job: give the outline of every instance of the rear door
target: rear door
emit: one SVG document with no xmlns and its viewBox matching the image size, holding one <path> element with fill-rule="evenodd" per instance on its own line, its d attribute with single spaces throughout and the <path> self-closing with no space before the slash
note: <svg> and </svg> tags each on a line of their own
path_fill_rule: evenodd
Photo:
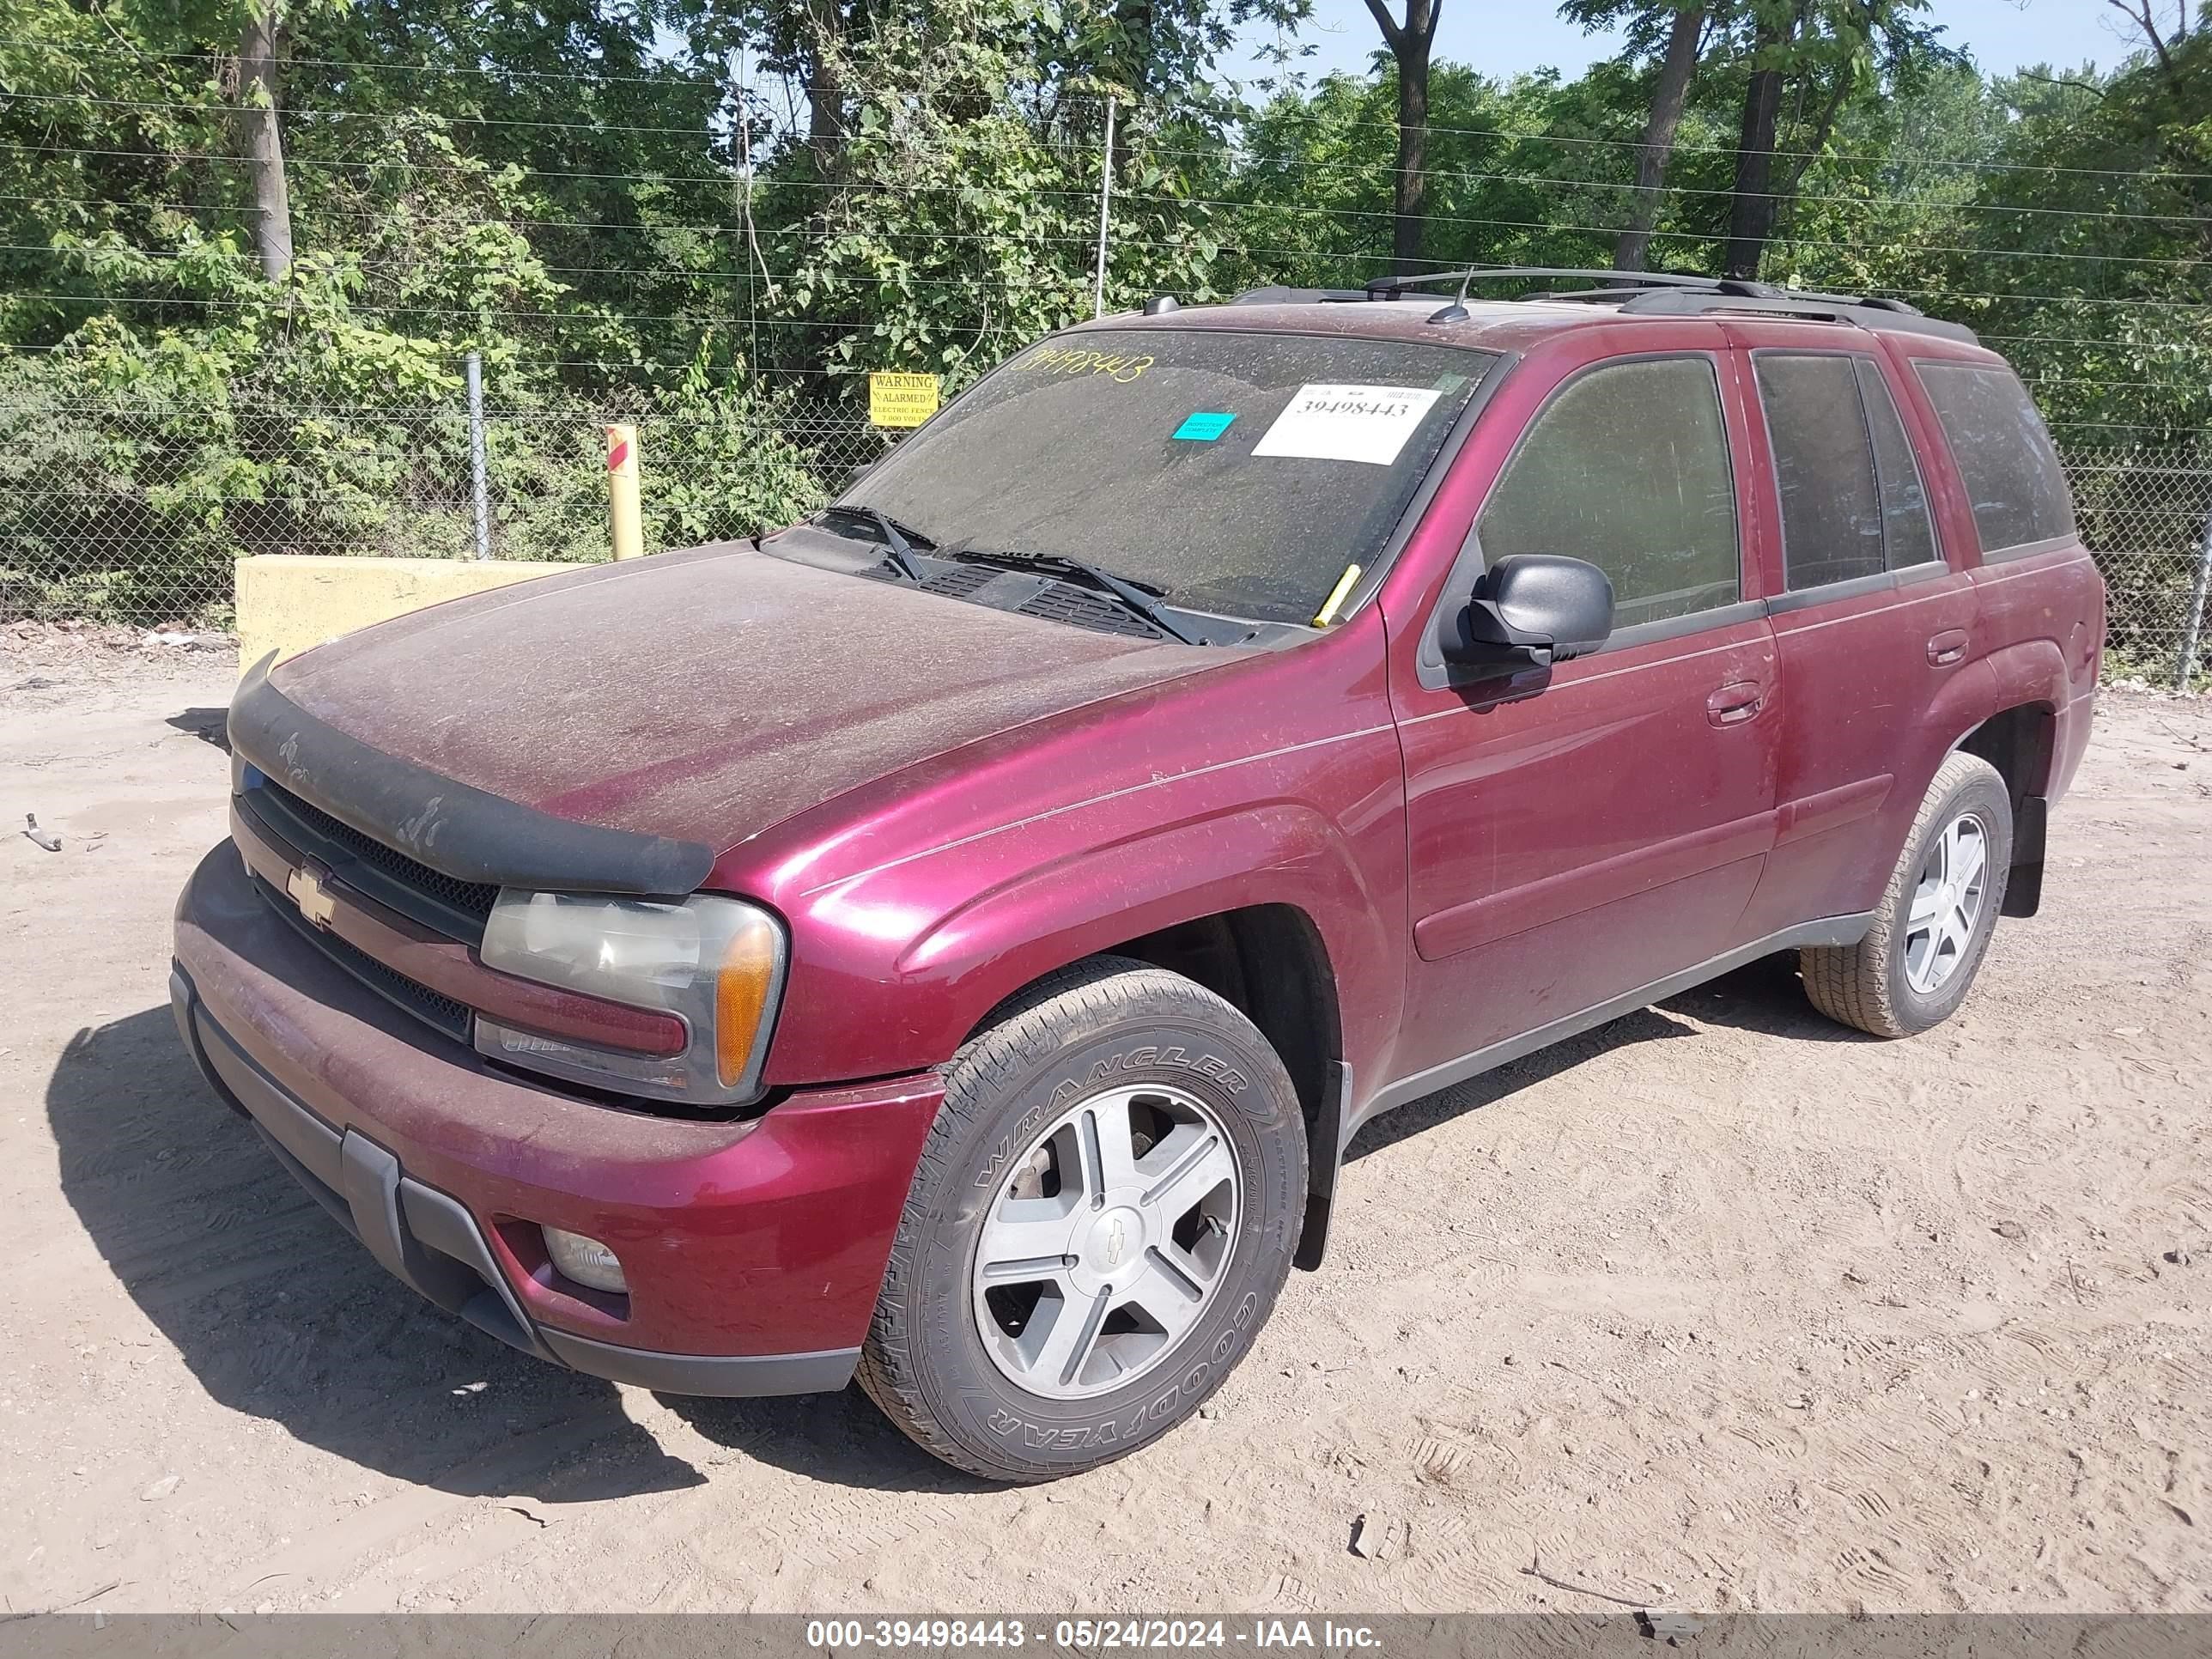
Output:
<svg viewBox="0 0 2212 1659">
<path fill-rule="evenodd" d="M 1818 918 L 1863 913 L 1879 900 L 1909 824 L 1950 735 L 1932 733 L 1929 718 L 1948 678 L 1972 671 L 1976 596 L 1961 560 L 1947 560 L 1929 496 L 1926 446 L 1914 442 L 1915 411 L 1896 376 L 1894 362 L 1876 340 L 1774 325 L 1742 330 L 1741 359 L 1751 392 L 1746 409 L 1768 464 L 1760 469 L 1778 533 L 1768 548 L 1767 607 L 1781 660 L 1781 737 L 1776 843 L 1752 908 L 1751 927 L 1764 933 Z"/>
<path fill-rule="evenodd" d="M 1771 708 L 1777 663 L 1740 517 L 1729 435 L 1741 418 L 1726 353 L 1684 349 L 1605 359 L 1554 377 L 1532 416 L 1515 416 L 1504 396 L 1491 415 L 1527 421 L 1481 505 L 1457 566 L 1419 617 L 1393 617 L 1392 687 L 1405 757 L 1413 964 L 1398 1062 L 1413 1091 L 1442 1084 L 1472 1059 L 1729 950 L 1771 841 L 1778 722 Z M 1523 551 L 1571 555 L 1605 568 L 1616 587 L 1616 630 L 1597 653 L 1512 678 L 1474 679 L 1446 667 L 1435 647 L 1438 618 L 1455 613 L 1485 562 Z"/>
</svg>

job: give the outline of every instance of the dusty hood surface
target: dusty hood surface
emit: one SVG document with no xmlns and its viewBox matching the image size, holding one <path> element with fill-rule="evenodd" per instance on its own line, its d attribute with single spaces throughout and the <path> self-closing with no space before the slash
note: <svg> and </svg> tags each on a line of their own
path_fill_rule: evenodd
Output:
<svg viewBox="0 0 2212 1659">
<path fill-rule="evenodd" d="M 1027 721 L 1222 661 L 1217 651 L 1107 635 L 759 554 L 735 544 L 533 580 L 380 624 L 277 666 L 270 681 L 299 707 L 373 747 L 476 787 L 577 821 L 696 841 L 720 849 L 851 788 L 929 757 Z"/>
</svg>

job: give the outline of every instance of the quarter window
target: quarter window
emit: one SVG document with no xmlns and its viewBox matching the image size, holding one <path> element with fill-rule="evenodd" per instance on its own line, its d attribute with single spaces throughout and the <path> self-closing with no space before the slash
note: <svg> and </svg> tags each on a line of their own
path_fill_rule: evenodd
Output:
<svg viewBox="0 0 2212 1659">
<path fill-rule="evenodd" d="M 2075 535 L 2075 524 L 2069 491 L 2050 438 L 2025 389 L 2008 369 L 1965 363 L 1922 362 L 1915 363 L 1969 495 L 1984 556 Z"/>
<path fill-rule="evenodd" d="M 1604 569 L 1614 585 L 1616 630 L 1732 604 L 1740 594 L 1736 507 L 1716 372 L 1710 358 L 1686 357 L 1629 361 L 1596 368 L 1568 384 L 1538 414 L 1492 491 L 1477 523 L 1483 556 L 1488 564 L 1518 553 L 1548 553 L 1579 558 Z"/>
<path fill-rule="evenodd" d="M 1873 453 L 1852 358 L 1843 356 L 1796 356 L 1759 352 L 1753 362 L 1772 453 L 1781 504 L 1786 589 L 1795 592 L 1880 574 L 1885 568 L 1883 517 L 1876 485 Z"/>
</svg>

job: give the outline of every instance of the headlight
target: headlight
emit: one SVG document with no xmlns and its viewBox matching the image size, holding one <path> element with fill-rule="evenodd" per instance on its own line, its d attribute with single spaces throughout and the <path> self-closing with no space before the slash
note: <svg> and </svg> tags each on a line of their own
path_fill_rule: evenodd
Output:
<svg viewBox="0 0 2212 1659">
<path fill-rule="evenodd" d="M 642 1095 L 701 1103 L 744 1103 L 757 1095 L 768 1034 L 783 980 L 786 955 L 782 929 L 769 913 L 739 900 L 705 894 L 677 903 L 599 896 L 503 890 L 492 909 L 479 954 L 485 967 L 626 1005 L 673 1013 L 684 1021 L 688 1038 L 683 1052 L 665 1059 L 618 1053 L 534 1034 L 478 1016 L 474 1045 L 484 1054 L 555 1075 Z"/>
</svg>

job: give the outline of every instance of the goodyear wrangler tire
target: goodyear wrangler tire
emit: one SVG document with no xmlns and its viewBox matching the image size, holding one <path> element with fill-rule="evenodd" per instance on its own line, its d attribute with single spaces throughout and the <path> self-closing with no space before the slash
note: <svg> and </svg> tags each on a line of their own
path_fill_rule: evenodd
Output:
<svg viewBox="0 0 2212 1659">
<path fill-rule="evenodd" d="M 1095 1468 L 1148 1443 L 1193 1413 L 1247 1352 L 1284 1284 L 1304 1212 L 1307 1165 L 1304 1122 L 1295 1090 L 1270 1044 L 1231 1004 L 1182 976 L 1124 958 L 1096 957 L 1051 976 L 1006 1006 L 947 1067 L 945 1100 L 922 1150 L 857 1375 L 864 1389 L 899 1428 L 945 1462 L 990 1480 L 1034 1483 Z"/>
</svg>

